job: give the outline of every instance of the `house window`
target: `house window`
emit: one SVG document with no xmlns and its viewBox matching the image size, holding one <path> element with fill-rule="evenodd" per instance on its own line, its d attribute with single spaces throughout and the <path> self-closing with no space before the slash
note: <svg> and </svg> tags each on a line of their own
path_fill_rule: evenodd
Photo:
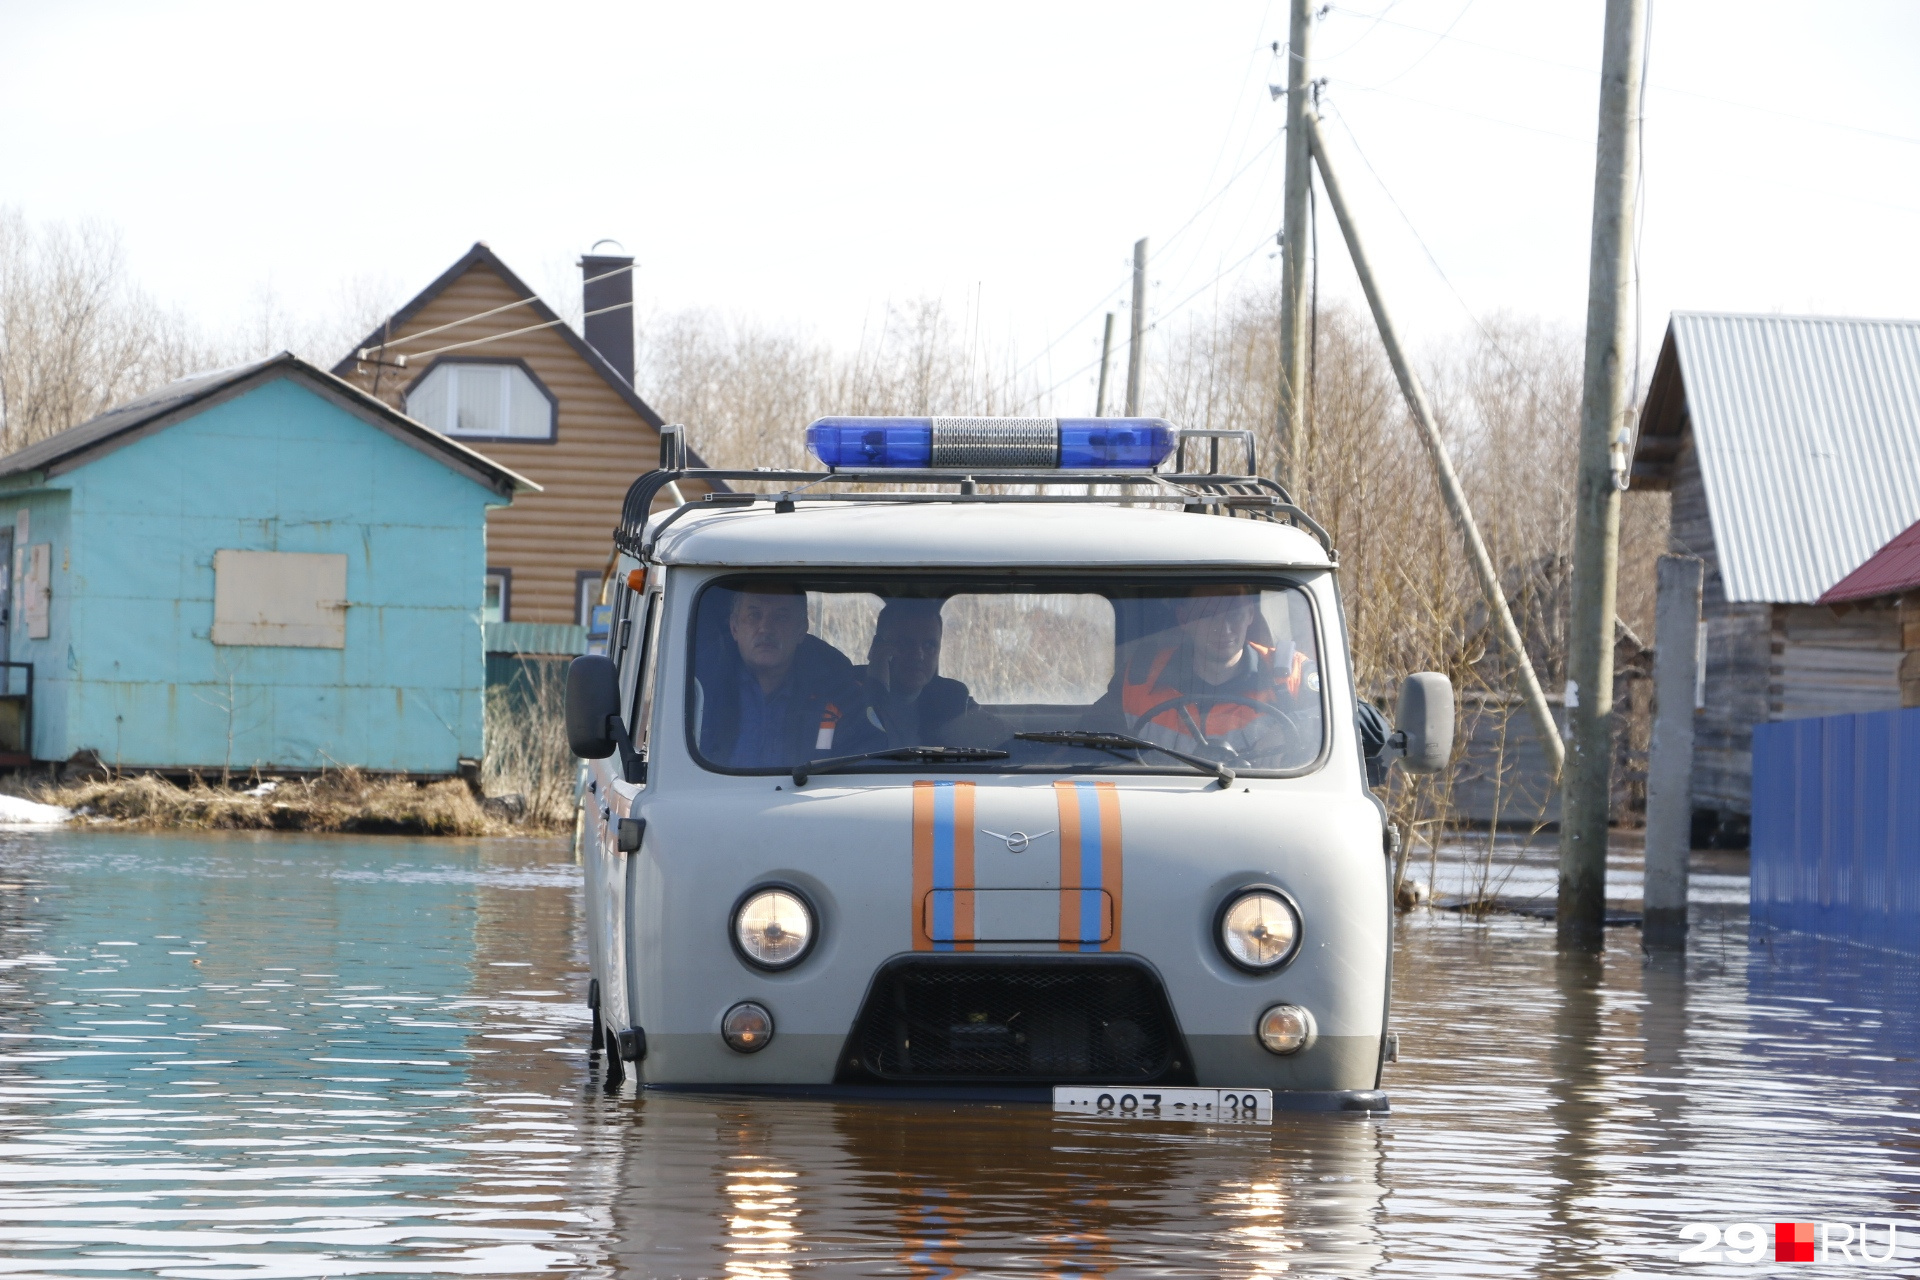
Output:
<svg viewBox="0 0 1920 1280">
<path fill-rule="evenodd" d="M 501 441 L 551 441 L 555 434 L 556 400 L 525 366 L 517 362 L 470 361 L 456 359 L 437 362 L 406 394 L 406 412 L 413 418 L 451 437 Z"/>
<path fill-rule="evenodd" d="M 510 616 L 511 569 L 503 568 L 488 568 L 486 573 L 482 615 L 482 623 L 496 623 L 508 621 Z"/>
</svg>

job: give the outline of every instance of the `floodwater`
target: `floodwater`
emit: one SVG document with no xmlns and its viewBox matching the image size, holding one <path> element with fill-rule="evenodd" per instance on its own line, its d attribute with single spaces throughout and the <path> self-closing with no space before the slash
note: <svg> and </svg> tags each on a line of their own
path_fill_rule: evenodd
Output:
<svg viewBox="0 0 1920 1280">
<path fill-rule="evenodd" d="M 0 1277 L 259 1277 L 579 1274 L 609 1276 L 1540 1276 L 1842 1274 L 1846 1265 L 1771 1263 L 1774 1221 L 1869 1221 L 1876 1255 L 1890 1218 L 1908 1225 L 1894 1271 L 1913 1275 L 1920 1252 L 1920 1036 L 1913 1017 L 1920 962 L 1784 935 L 1751 940 L 1740 906 L 1702 902 L 1686 959 L 1643 960 L 1634 929 L 1613 930 L 1602 958 L 1560 958 L 1547 923 L 1420 912 L 1404 920 L 1395 973 L 1402 1062 L 1388 1069 L 1391 1117 L 1281 1115 L 1271 1128 L 1059 1118 L 1043 1107 L 772 1100 L 602 1091 L 585 1054 L 577 872 L 563 843 L 157 836 L 0 832 Z M 1763 1223 L 1767 1262 L 1681 1263 L 1682 1226 Z"/>
</svg>

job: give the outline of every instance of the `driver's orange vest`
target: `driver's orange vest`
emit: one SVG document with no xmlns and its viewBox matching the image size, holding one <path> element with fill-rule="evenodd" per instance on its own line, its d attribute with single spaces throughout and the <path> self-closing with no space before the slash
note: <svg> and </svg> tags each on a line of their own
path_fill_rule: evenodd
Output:
<svg viewBox="0 0 1920 1280">
<path fill-rule="evenodd" d="M 1141 716 L 1156 706 L 1191 694 L 1204 700 L 1207 690 L 1183 690 L 1160 684 L 1161 676 L 1179 648 L 1176 644 L 1157 651 L 1143 679 L 1135 681 L 1130 665 L 1122 680 L 1122 708 L 1130 718 Z M 1223 701 L 1208 709 L 1199 730 L 1209 739 L 1227 735 L 1250 725 L 1261 714 L 1248 706 Z M 1304 680 L 1307 658 L 1304 652 L 1295 650 L 1288 676 L 1261 684 L 1239 696 L 1262 702 L 1274 702 L 1277 689 L 1284 687 L 1289 695 L 1298 695 Z M 1175 704 L 1153 716 L 1151 723 L 1192 738 L 1193 734 L 1186 717 L 1196 713 L 1196 709 Z M 1275 649 L 1269 646 L 1247 642 L 1259 662 L 1270 665 Z"/>
</svg>

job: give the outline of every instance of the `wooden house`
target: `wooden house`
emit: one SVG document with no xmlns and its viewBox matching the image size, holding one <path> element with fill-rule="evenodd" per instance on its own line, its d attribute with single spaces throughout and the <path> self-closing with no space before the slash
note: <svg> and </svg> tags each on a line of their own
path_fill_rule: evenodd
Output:
<svg viewBox="0 0 1920 1280">
<path fill-rule="evenodd" d="M 1819 602 L 1843 619 L 1856 612 L 1871 618 L 1875 639 L 1890 652 L 1897 652 L 1900 660 L 1892 673 L 1896 689 L 1882 689 L 1882 695 L 1897 697 L 1897 705 L 1903 708 L 1920 707 L 1920 521 L 1903 531 L 1865 563 L 1823 594 Z"/>
<path fill-rule="evenodd" d="M 0 542 L 12 559 L 11 625 L 3 633 L 10 699 L 31 690 L 27 705 L 9 704 L 0 728 L 27 734 L 34 760 L 97 759 L 109 765 L 164 770 L 316 770 L 349 766 L 419 775 L 452 774 L 481 755 L 484 690 L 482 588 L 489 512 L 532 490 L 526 479 L 288 353 L 235 368 L 182 380 L 0 459 Z"/>
<path fill-rule="evenodd" d="M 1752 730 L 1758 723 L 1900 707 L 1903 648 L 1901 609 L 1892 597 L 1834 605 L 1825 594 L 1920 516 L 1920 322 L 1675 312 L 1653 374 L 1633 451 L 1633 485 L 1672 494 L 1670 549 L 1705 561 L 1703 606 L 1704 672 L 1696 719 L 1692 788 L 1696 842 L 1743 843 L 1751 810 Z"/>
<path fill-rule="evenodd" d="M 483 242 L 479 242 L 337 364 L 334 373 L 412 417 L 533 480 L 542 488 L 488 518 L 486 585 L 489 622 L 584 626 L 611 552 L 611 538 L 629 482 L 657 463 L 660 417 L 634 389 L 633 258 L 594 254 L 582 258 L 584 333 L 574 331 Z M 528 636 L 566 633 L 495 628 L 501 645 L 522 646 Z M 689 483 L 684 497 L 697 498 L 706 488 Z"/>
</svg>

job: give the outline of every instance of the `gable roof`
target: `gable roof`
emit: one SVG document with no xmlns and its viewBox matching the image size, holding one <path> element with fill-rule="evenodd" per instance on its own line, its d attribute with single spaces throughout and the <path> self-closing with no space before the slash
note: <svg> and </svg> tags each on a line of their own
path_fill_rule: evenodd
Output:
<svg viewBox="0 0 1920 1280">
<path fill-rule="evenodd" d="M 1920 516 L 1920 321 L 1675 312 L 1672 316 L 1640 420 L 1632 472 L 1648 488 L 1669 488 L 1678 460 L 1689 442 L 1698 460 L 1720 569 L 1729 602 L 1811 603 Z"/>
<path fill-rule="evenodd" d="M 343 380 L 285 351 L 277 355 L 227 369 L 186 377 L 0 459 L 0 478 L 40 471 L 52 475 L 72 470 L 98 457 L 266 383 L 284 378 L 300 381 L 333 403 L 395 438 L 503 496 L 541 489 L 534 482 L 399 412 Z"/>
<path fill-rule="evenodd" d="M 1920 522 L 1916 522 L 1883 547 L 1864 563 L 1823 594 L 1817 603 L 1838 604 L 1898 593 L 1920 586 Z"/>
<path fill-rule="evenodd" d="M 477 265 L 483 265 L 498 275 L 514 292 L 527 300 L 526 307 L 537 319 L 551 327 L 648 425 L 657 431 L 665 420 L 637 394 L 633 387 L 604 357 L 559 316 L 482 241 L 477 241 L 463 256 L 399 310 L 381 327 L 374 330 L 332 368 L 336 375 L 344 376 L 353 369 L 360 349 L 381 347 L 384 333 L 389 335 L 402 327 L 448 287 Z M 460 341 L 459 335 L 449 335 L 448 342 Z"/>
</svg>

